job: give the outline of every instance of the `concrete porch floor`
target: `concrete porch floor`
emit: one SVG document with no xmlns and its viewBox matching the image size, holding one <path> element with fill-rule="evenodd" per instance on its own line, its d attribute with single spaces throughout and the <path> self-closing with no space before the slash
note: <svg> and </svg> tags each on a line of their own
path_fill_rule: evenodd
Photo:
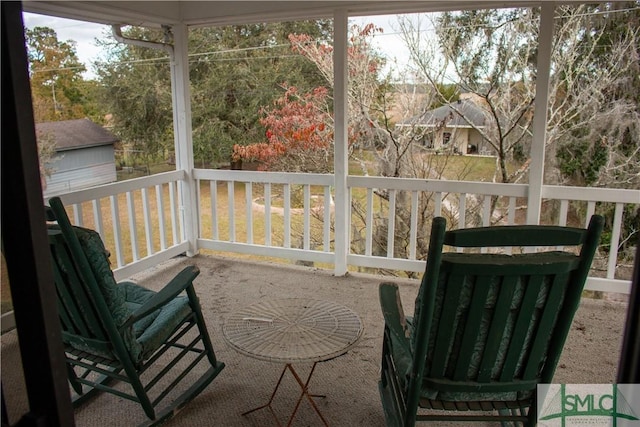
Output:
<svg viewBox="0 0 640 427">
<path fill-rule="evenodd" d="M 217 357 L 226 364 L 225 369 L 201 394 L 165 425 L 172 427 L 193 426 L 263 426 L 276 425 L 267 409 L 244 416 L 240 413 L 267 402 L 282 369 L 281 365 L 257 360 L 238 354 L 226 344 L 222 335 L 222 325 L 229 314 L 260 299 L 303 297 L 332 300 L 347 306 L 359 314 L 364 326 L 364 333 L 358 344 L 346 354 L 330 361 L 318 364 L 310 385 L 310 392 L 327 396 L 316 400 L 317 404 L 330 425 L 379 427 L 384 426 L 384 417 L 377 388 L 383 327 L 383 322 L 378 303 L 378 283 L 391 278 L 359 274 L 336 277 L 329 271 L 285 264 L 261 263 L 208 255 L 199 255 L 192 258 L 178 258 L 132 278 L 139 283 L 157 290 L 187 264 L 197 264 L 201 272 L 195 284 Z M 584 299 L 575 319 L 554 379 L 555 383 L 615 383 L 627 306 L 624 302 Z M 76 426 L 123 426 L 136 425 L 146 420 L 143 411 L 135 403 L 107 394 L 102 394 L 76 410 Z M 20 361 L 16 331 L 3 334 L 1 355 L 2 381 L 11 423 L 27 410 L 27 402 L 21 377 Z M 273 405 L 281 423 L 285 424 L 299 394 L 299 387 L 287 373 Z M 318 426 L 323 425 L 307 401 L 303 401 L 293 422 L 293 426 Z M 414 280 L 392 280 L 400 284 L 405 311 L 411 313 L 419 282 Z M 302 376 L 307 374 L 312 365 L 295 366 Z"/>
</svg>

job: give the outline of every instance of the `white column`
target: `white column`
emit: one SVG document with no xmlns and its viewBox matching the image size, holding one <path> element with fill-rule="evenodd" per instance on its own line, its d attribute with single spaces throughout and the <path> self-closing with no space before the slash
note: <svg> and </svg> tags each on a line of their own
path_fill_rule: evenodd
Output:
<svg viewBox="0 0 640 427">
<path fill-rule="evenodd" d="M 334 134 L 334 172 L 335 204 L 335 255 L 334 274 L 341 277 L 347 273 L 347 259 L 349 240 L 349 201 L 347 185 L 348 165 L 348 140 L 347 131 L 348 103 L 347 99 L 348 81 L 348 61 L 347 52 L 348 14 L 346 10 L 337 10 L 334 14 L 334 49 L 333 54 L 334 88 L 334 121 L 335 125 Z"/>
<path fill-rule="evenodd" d="M 555 2 L 542 2 L 539 35 L 535 106 L 533 125 L 532 145 L 530 155 L 531 159 L 529 175 L 529 185 L 527 219 L 527 224 L 538 224 L 540 220 L 542 189 L 544 178 L 546 130 L 548 107 L 549 80 L 551 63 L 551 54 L 553 37 Z"/>
<path fill-rule="evenodd" d="M 189 69 L 188 62 L 188 27 L 183 24 L 177 24 L 173 27 L 174 45 L 174 53 L 171 63 L 171 75 L 173 110 L 174 135 L 176 162 L 176 169 L 186 171 L 185 181 L 180 182 L 179 212 L 183 236 L 190 244 L 190 249 L 186 254 L 191 257 L 197 253 L 196 241 L 197 235 L 197 212 L 195 186 L 193 178 L 193 170 L 194 169 L 190 97 Z"/>
</svg>

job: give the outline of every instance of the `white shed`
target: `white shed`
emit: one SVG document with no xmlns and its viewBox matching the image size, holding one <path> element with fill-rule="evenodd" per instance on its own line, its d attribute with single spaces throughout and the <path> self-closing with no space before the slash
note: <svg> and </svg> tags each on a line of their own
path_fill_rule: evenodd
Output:
<svg viewBox="0 0 640 427">
<path fill-rule="evenodd" d="M 56 195 L 112 182 L 117 180 L 114 151 L 114 143 L 120 141 L 116 136 L 99 125 L 86 118 L 82 119 L 41 123 L 35 124 L 38 137 L 52 138 L 56 144 L 54 159 L 46 165 L 51 172 L 50 176 L 46 177 L 43 187 L 43 196 L 47 198 Z"/>
</svg>

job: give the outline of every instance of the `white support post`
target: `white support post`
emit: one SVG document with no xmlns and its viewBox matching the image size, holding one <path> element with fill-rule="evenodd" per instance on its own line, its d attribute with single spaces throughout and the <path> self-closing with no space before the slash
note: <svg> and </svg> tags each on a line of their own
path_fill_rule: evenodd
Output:
<svg viewBox="0 0 640 427">
<path fill-rule="evenodd" d="M 185 180 L 180 182 L 179 203 L 180 220 L 184 238 L 189 242 L 190 248 L 187 252 L 188 257 L 197 254 L 196 240 L 197 236 L 197 212 L 195 192 L 195 183 L 193 177 L 194 168 L 191 117 L 188 56 L 188 27 L 183 24 L 177 24 L 172 27 L 174 39 L 174 51 L 171 62 L 171 75 L 174 133 L 176 161 L 176 169 L 186 171 Z"/>
<path fill-rule="evenodd" d="M 347 260 L 349 240 L 348 234 L 350 221 L 349 216 L 350 210 L 347 184 L 348 166 L 348 138 L 347 134 L 348 128 L 348 59 L 347 54 L 348 32 L 348 14 L 346 10 L 336 10 L 334 14 L 334 43 L 333 60 L 334 82 L 334 121 L 335 125 L 334 154 L 335 221 L 335 252 L 334 275 L 343 277 L 347 272 Z"/>
<path fill-rule="evenodd" d="M 549 82 L 553 36 L 555 6 L 555 2 L 542 2 L 539 35 L 535 105 L 532 143 L 530 155 L 531 159 L 529 174 L 529 184 L 527 218 L 527 224 L 539 224 L 540 218 L 542 195 L 542 187 L 544 183 L 545 150 L 549 89 Z"/>
</svg>

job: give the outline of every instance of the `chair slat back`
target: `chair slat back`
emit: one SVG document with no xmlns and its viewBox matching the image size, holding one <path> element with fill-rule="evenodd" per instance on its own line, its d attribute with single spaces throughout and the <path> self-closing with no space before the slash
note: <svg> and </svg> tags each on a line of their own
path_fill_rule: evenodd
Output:
<svg viewBox="0 0 640 427">
<path fill-rule="evenodd" d="M 535 389 L 535 383 L 550 382 L 580 298 L 602 228 L 602 217 L 594 216 L 588 229 L 539 226 L 509 226 L 459 230 L 444 232 L 444 221 L 434 221 L 429 258 L 416 304 L 411 340 L 416 362 L 414 373 L 431 387 L 450 392 L 511 392 Z M 555 247 L 552 251 L 515 254 L 441 252 L 444 245 L 471 248 L 506 246 L 536 246 Z M 557 246 L 581 246 L 579 251 L 567 249 L 555 250 Z"/>
</svg>

